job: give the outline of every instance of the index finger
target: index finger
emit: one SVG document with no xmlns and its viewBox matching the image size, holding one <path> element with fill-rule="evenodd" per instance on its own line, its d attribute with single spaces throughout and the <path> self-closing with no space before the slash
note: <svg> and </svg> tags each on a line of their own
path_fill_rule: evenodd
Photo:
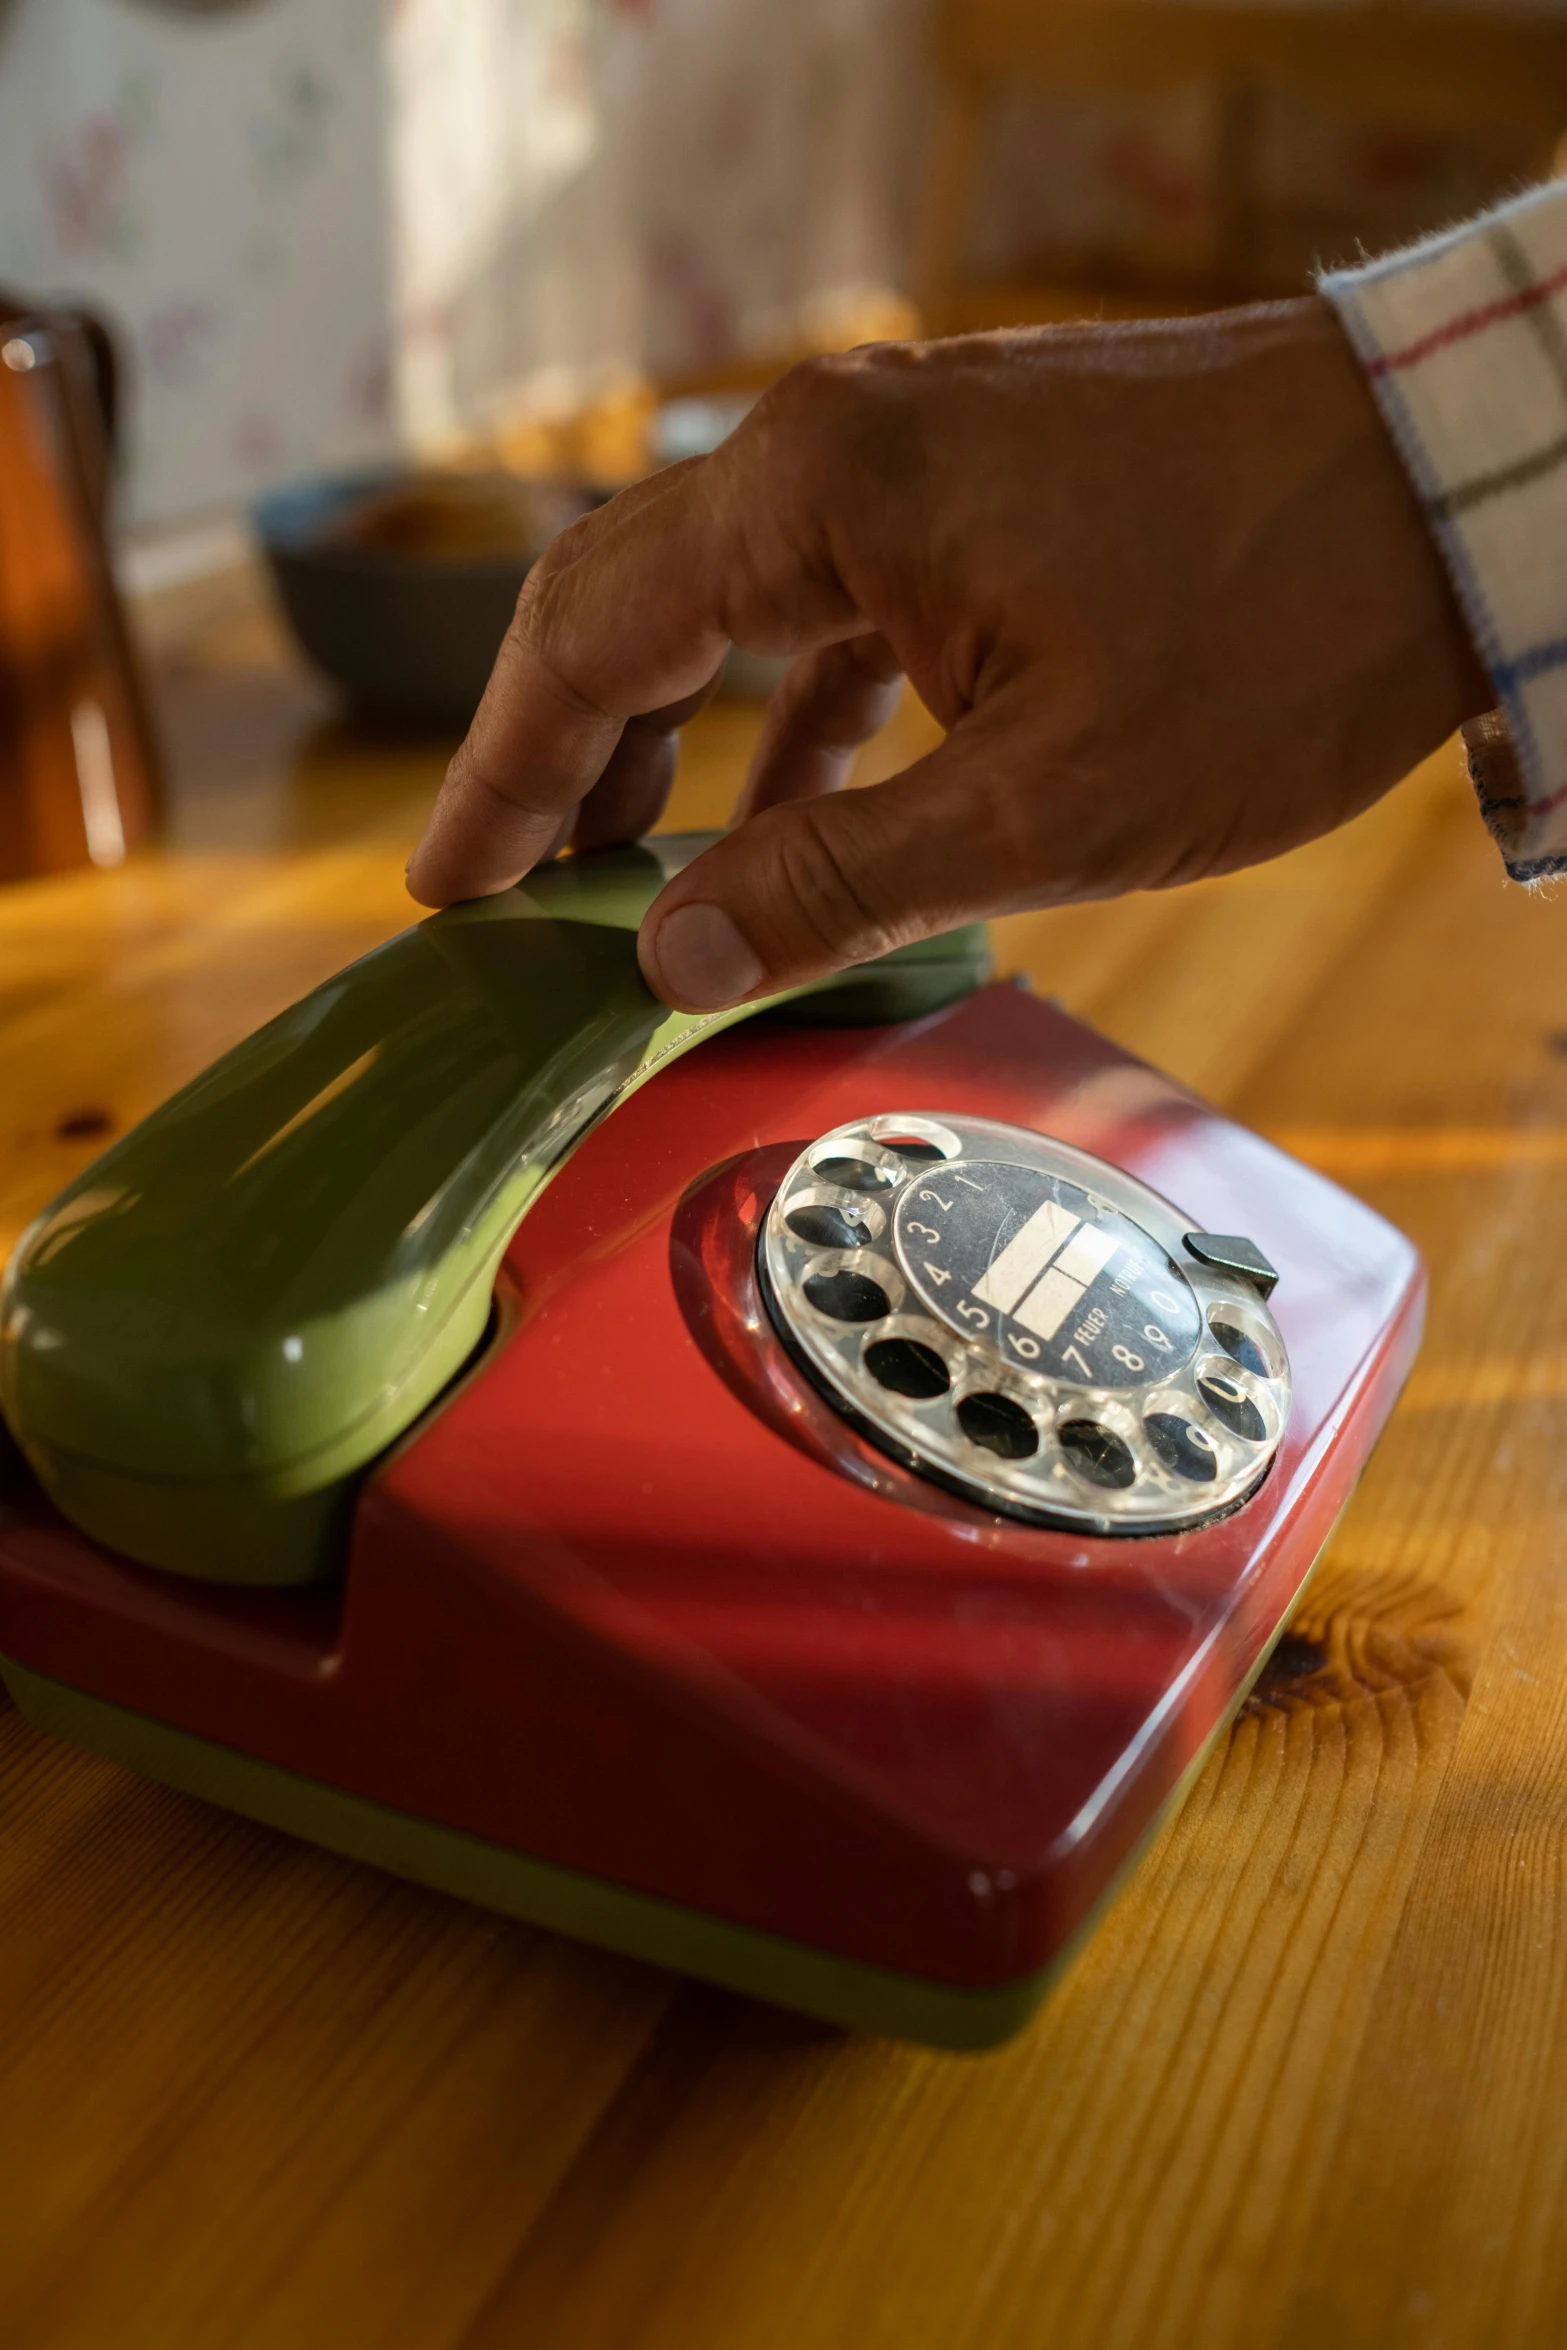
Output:
<svg viewBox="0 0 1567 2350">
<path fill-rule="evenodd" d="M 744 427 L 722 450 L 654 475 L 557 539 L 530 573 L 471 731 L 454 759 L 407 876 L 410 892 L 428 905 L 494 892 L 518 880 L 558 839 L 565 819 L 599 780 L 629 719 L 662 714 L 674 725 L 682 702 L 700 700 L 734 638 L 759 651 L 791 651 L 858 628 L 854 605 L 822 558 L 808 511 L 777 464 L 772 435 Z"/>
</svg>

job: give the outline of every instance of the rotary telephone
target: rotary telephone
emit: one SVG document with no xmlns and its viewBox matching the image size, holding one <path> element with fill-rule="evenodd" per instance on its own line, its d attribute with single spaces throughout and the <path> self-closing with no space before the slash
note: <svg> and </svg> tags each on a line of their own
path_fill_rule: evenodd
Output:
<svg viewBox="0 0 1567 2350">
<path fill-rule="evenodd" d="M 22 1457 L 0 1511 L 0 1675 L 35 1723 L 239 1810 L 496 1908 L 838 2021 L 953 2047 L 1010 2034 L 1260 1670 L 1387 1414 L 1418 1344 L 1423 1278 L 1409 1243 L 1360 1204 L 1028 991 L 991 981 L 983 929 L 921 943 L 790 997 L 711 1017 L 668 1012 L 640 981 L 634 933 L 654 895 L 706 840 L 679 836 L 554 864 L 500 897 L 446 909 L 348 968 L 237 1048 L 103 1155 L 23 1235 L 0 1296 L 0 1404 Z"/>
</svg>

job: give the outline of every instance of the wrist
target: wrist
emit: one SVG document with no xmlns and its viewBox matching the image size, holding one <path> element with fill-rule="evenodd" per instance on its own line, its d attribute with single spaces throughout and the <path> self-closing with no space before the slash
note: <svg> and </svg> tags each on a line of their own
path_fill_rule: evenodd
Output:
<svg viewBox="0 0 1567 2350">
<path fill-rule="evenodd" d="M 1428 516 L 1421 505 L 1367 375 L 1328 301 L 1314 295 L 1234 315 L 1239 363 L 1227 405 L 1232 448 L 1216 492 L 1242 516 L 1250 512 L 1256 537 L 1242 575 L 1256 592 L 1266 573 L 1276 626 L 1274 661 L 1292 664 L 1300 692 L 1316 704 L 1309 730 L 1338 782 L 1341 815 L 1350 813 L 1387 789 L 1496 698 Z M 1237 600 L 1231 632 L 1236 645 L 1264 648 L 1250 618 L 1257 605 Z M 1291 699 L 1276 671 L 1238 684 L 1237 693 Z"/>
<path fill-rule="evenodd" d="M 1451 704 L 1454 725 L 1492 709 L 1497 697 L 1461 601 L 1440 540 L 1410 478 L 1408 466 L 1367 373 L 1332 303 L 1319 293 L 1298 302 L 1303 398 L 1318 403 L 1342 441 L 1345 463 L 1361 502 L 1364 544 L 1398 609 L 1406 613 L 1411 646 L 1431 667 L 1433 685 Z"/>
</svg>

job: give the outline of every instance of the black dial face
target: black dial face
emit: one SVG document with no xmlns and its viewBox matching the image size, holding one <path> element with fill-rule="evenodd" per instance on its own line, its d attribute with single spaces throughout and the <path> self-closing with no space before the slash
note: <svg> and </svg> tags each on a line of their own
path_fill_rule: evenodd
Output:
<svg viewBox="0 0 1567 2350">
<path fill-rule="evenodd" d="M 1198 1303 L 1185 1277 L 1141 1226 L 1070 1182 L 1023 1165 L 965 1158 L 948 1162 L 906 1187 L 896 1207 L 893 1239 L 901 1269 L 922 1303 L 960 1335 L 985 1341 L 1019 1368 L 1086 1386 L 1140 1387 L 1177 1370 L 1192 1357 L 1202 1327 Z"/>
</svg>

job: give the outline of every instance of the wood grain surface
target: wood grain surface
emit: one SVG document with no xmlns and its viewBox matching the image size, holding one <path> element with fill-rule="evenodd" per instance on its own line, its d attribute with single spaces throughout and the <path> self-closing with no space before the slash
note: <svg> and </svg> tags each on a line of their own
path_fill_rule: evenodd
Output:
<svg viewBox="0 0 1567 2350">
<path fill-rule="evenodd" d="M 1298 1622 L 1195 1790 L 1023 2039 L 977 2060 L 850 2038 L 569 1945 L 352 1866 L 71 1753 L 0 1709 L 0 2343 L 23 2350 L 1276 2350 L 1531 2349 L 1567 2339 L 1567 906 L 1507 887 L 1449 751 L 1346 832 L 1259 872 L 1162 896 L 1009 921 L 998 932 L 1005 963 L 1369 1198 L 1420 1243 L 1434 1278 L 1426 1351 Z M 169 846 L 117 872 L 21 885 L 0 894 L 0 1235 L 6 1244 L 61 1181 L 216 1052 L 409 917 L 400 874 L 444 751 L 345 732 L 261 619 L 241 609 L 162 665 L 176 792 Z M 719 821 L 742 771 L 756 716 L 720 706 L 690 730 L 672 822 Z M 912 708 L 867 758 L 885 773 L 926 737 Z"/>
</svg>

